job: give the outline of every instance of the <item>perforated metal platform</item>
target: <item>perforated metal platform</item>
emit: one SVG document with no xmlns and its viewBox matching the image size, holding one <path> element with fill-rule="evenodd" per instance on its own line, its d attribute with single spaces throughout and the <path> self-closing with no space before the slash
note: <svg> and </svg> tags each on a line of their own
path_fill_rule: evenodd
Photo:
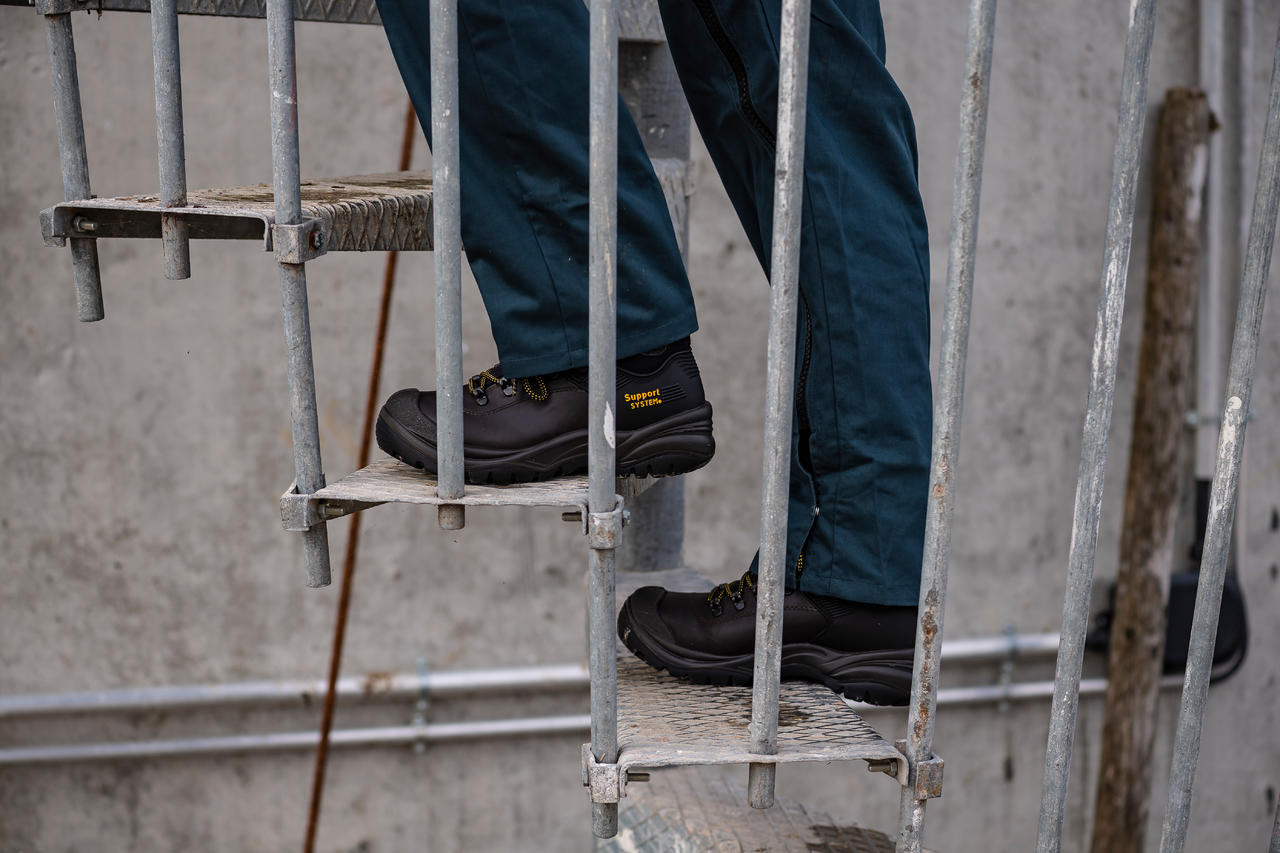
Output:
<svg viewBox="0 0 1280 853">
<path fill-rule="evenodd" d="M 623 779 L 627 770 L 668 766 L 863 760 L 897 762 L 897 779 L 906 779 L 905 758 L 834 693 L 821 685 L 805 683 L 782 683 L 779 707 L 778 754 L 765 756 L 748 752 L 748 727 L 751 719 L 751 688 L 698 685 L 660 672 L 629 655 L 618 661 L 619 771 Z"/>
<path fill-rule="evenodd" d="M 776 853 L 893 853 L 894 841 L 884 833 L 835 820 L 831 816 L 780 796 L 770 809 L 758 810 L 749 807 L 742 773 L 741 778 L 725 777 L 723 771 L 709 768 L 679 768 L 654 773 L 650 783 L 631 785 L 629 796 L 620 804 L 619 833 L 615 838 L 597 842 L 598 853 L 702 853 L 747 853 L 757 851 Z"/>
<path fill-rule="evenodd" d="M 191 239 L 260 239 L 268 252 L 273 249 L 271 226 L 274 222 L 274 192 L 270 184 L 189 191 L 187 207 L 171 208 L 162 206 L 157 195 L 140 195 L 62 202 L 40 214 L 45 241 L 55 244 L 68 237 L 125 238 L 160 238 L 162 213 L 177 216 L 187 222 Z M 326 251 L 423 251 L 432 249 L 432 203 L 430 174 L 426 172 L 403 172 L 303 181 L 301 189 L 304 217 L 319 221 Z"/>
</svg>

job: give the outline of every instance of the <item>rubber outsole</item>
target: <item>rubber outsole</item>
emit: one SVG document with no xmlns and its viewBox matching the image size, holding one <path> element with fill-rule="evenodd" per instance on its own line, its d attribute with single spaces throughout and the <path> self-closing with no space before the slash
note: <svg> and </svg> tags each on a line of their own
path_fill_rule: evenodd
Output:
<svg viewBox="0 0 1280 853">
<path fill-rule="evenodd" d="M 688 473 L 709 463 L 715 452 L 710 404 L 704 404 L 639 429 L 618 433 L 616 440 L 616 469 L 618 476 L 663 477 Z M 477 485 L 503 485 L 540 481 L 585 473 L 587 469 L 587 431 L 583 429 L 557 437 L 537 445 L 503 454 L 466 453 L 465 482 Z M 379 413 L 375 429 L 378 445 L 383 451 L 405 463 L 429 473 L 437 472 L 436 448 L 432 442 L 414 433 L 385 411 Z"/>
<path fill-rule="evenodd" d="M 782 679 L 817 682 L 850 700 L 880 706 L 905 706 L 909 703 L 914 649 L 887 650 L 856 653 L 844 652 L 809 643 L 784 643 L 782 647 Z M 619 634 L 625 646 L 642 661 L 655 668 L 699 684 L 745 686 L 752 685 L 754 670 L 754 653 L 736 656 L 714 655 L 693 650 L 672 648 L 647 635 L 634 621 L 627 601 L 618 617 Z"/>
</svg>

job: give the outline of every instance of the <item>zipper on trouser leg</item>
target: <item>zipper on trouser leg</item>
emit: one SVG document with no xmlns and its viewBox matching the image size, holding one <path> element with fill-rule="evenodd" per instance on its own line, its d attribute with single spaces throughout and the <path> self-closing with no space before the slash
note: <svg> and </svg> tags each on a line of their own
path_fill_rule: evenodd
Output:
<svg viewBox="0 0 1280 853">
<path fill-rule="evenodd" d="M 748 79 L 745 64 L 720 20 L 710 0 L 694 0 L 694 5 L 708 30 L 710 35 L 731 68 L 737 86 L 739 106 L 749 124 L 760 134 L 771 149 L 776 148 L 776 134 L 772 131 L 756 109 L 751 99 Z"/>
<path fill-rule="evenodd" d="M 736 82 L 739 107 L 749 125 L 756 131 L 771 150 L 776 150 L 776 136 L 758 112 L 751 98 L 746 66 L 714 9 L 712 0 L 692 0 L 710 35 L 730 67 Z M 800 464 L 811 477 L 813 470 L 810 447 L 811 426 L 807 409 L 807 382 L 813 347 L 813 318 L 804 294 L 800 291 L 799 298 L 805 321 L 805 333 L 802 364 L 797 382 L 796 405 L 799 422 L 799 446 Z M 803 551 L 798 557 L 795 570 L 797 589 L 803 569 Z"/>
</svg>

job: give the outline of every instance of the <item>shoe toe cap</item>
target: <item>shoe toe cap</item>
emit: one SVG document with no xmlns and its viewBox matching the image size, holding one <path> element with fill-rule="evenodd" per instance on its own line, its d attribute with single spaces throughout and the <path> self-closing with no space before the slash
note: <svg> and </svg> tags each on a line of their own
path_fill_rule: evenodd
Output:
<svg viewBox="0 0 1280 853">
<path fill-rule="evenodd" d="M 620 612 L 618 620 L 618 634 L 626 642 L 628 630 L 667 642 L 674 642 L 674 637 L 661 615 L 661 603 L 667 592 L 663 587 L 650 586 L 638 589 L 629 596 Z"/>
<path fill-rule="evenodd" d="M 403 426 L 413 431 L 433 435 L 435 429 L 434 420 L 435 392 L 423 392 L 415 388 L 409 388 L 398 391 L 390 396 L 382 408 L 382 414 L 393 419 Z"/>
</svg>

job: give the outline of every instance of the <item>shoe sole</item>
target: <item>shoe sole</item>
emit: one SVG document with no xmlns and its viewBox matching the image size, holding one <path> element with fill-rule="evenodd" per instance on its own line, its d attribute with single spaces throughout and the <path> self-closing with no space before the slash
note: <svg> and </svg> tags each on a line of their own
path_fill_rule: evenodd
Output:
<svg viewBox="0 0 1280 853">
<path fill-rule="evenodd" d="M 850 700 L 880 706 L 905 706 L 909 703 L 914 649 L 884 650 L 856 653 L 839 651 L 811 643 L 784 643 L 782 647 L 781 673 L 784 680 L 799 680 L 817 682 Z M 754 670 L 754 653 L 739 656 L 716 655 L 666 644 L 638 629 L 627 601 L 619 615 L 619 633 L 626 647 L 648 665 L 699 684 L 745 686 L 752 685 Z"/>
<path fill-rule="evenodd" d="M 616 470 L 618 476 L 663 477 L 684 474 L 705 466 L 714 455 L 715 443 L 712 434 L 712 411 L 709 402 L 639 429 L 616 433 Z M 587 469 L 587 429 L 581 429 L 530 447 L 503 453 L 483 453 L 466 450 L 465 477 L 468 483 L 479 485 L 502 485 L 540 481 L 585 473 Z M 416 435 L 383 409 L 376 422 L 376 439 L 383 451 L 407 464 L 433 474 L 438 470 L 435 445 Z"/>
</svg>

